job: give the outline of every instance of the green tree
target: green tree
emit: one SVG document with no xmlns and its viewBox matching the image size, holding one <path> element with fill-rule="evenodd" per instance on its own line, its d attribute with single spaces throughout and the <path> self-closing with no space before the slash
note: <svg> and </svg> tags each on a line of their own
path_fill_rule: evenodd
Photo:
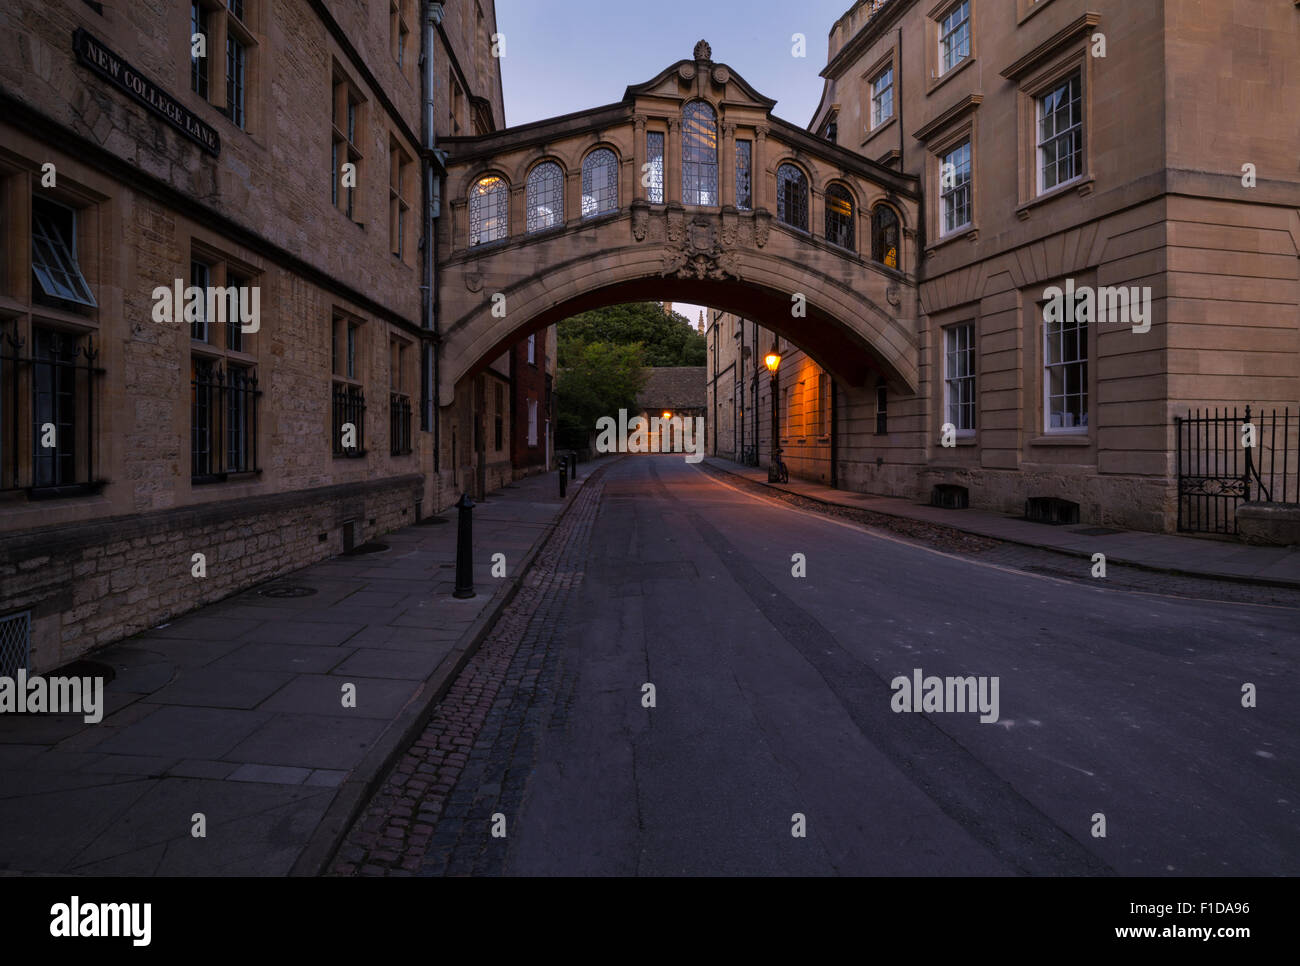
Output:
<svg viewBox="0 0 1300 966">
<path fill-rule="evenodd" d="M 638 345 L 620 345 L 606 342 L 571 345 L 567 356 L 560 356 L 556 387 L 558 412 L 557 440 L 560 447 L 586 449 L 595 433 L 598 418 L 605 416 L 617 417 L 620 409 L 636 412 L 636 397 L 647 377 L 643 364 L 643 349 Z"/>
<path fill-rule="evenodd" d="M 675 312 L 666 314 L 658 302 L 637 302 L 607 307 L 582 313 L 560 323 L 558 327 L 558 366 L 569 366 L 569 359 L 581 346 L 597 343 L 610 343 L 623 346 L 638 345 L 644 347 L 644 365 L 653 367 L 666 366 L 704 366 L 706 362 L 706 340 L 685 317 Z"/>
</svg>

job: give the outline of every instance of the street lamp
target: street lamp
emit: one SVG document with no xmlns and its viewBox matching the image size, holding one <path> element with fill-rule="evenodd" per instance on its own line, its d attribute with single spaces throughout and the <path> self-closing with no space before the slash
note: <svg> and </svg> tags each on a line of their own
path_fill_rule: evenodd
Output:
<svg viewBox="0 0 1300 966">
<path fill-rule="evenodd" d="M 666 421 L 671 419 L 672 415 L 670 411 L 664 411 L 662 415 L 662 419 Z"/>
<path fill-rule="evenodd" d="M 781 360 L 779 345 L 775 344 L 764 358 L 764 362 L 771 375 L 771 458 L 769 462 L 769 482 L 779 482 L 780 476 L 778 469 L 780 462 L 780 450 L 778 445 L 779 433 L 779 392 L 779 376 L 778 371 Z"/>
</svg>

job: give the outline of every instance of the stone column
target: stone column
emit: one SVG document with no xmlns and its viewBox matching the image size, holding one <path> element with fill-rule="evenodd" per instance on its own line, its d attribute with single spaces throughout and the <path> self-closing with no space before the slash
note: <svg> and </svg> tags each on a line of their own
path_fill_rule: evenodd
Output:
<svg viewBox="0 0 1300 966">
<path fill-rule="evenodd" d="M 719 181 L 720 205 L 736 206 L 735 161 L 735 145 L 736 125 L 731 123 L 721 125 L 721 137 L 719 145 Z"/>
<path fill-rule="evenodd" d="M 633 173 L 634 183 L 632 198 L 641 201 L 646 200 L 646 190 L 643 183 L 644 167 L 648 160 L 646 136 L 647 115 L 637 113 L 634 117 L 634 169 Z"/>
<path fill-rule="evenodd" d="M 682 197 L 681 169 L 682 165 L 682 133 L 680 115 L 668 119 L 669 130 L 666 147 L 665 170 L 665 202 L 682 204 Z"/>
<path fill-rule="evenodd" d="M 765 126 L 756 126 L 753 152 L 751 178 L 751 188 L 754 199 L 754 207 L 774 211 L 775 206 L 774 193 L 774 186 L 770 183 L 767 171 L 767 156 L 766 137 L 769 129 Z"/>
</svg>

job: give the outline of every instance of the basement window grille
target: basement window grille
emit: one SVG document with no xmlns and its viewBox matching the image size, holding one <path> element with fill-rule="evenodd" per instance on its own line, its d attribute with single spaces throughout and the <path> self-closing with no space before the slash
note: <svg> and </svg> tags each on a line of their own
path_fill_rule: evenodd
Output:
<svg viewBox="0 0 1300 966">
<path fill-rule="evenodd" d="M 26 669 L 30 667 L 30 645 L 31 639 L 30 612 L 21 612 L 0 618 L 0 676 L 13 678 L 19 669 Z"/>
</svg>

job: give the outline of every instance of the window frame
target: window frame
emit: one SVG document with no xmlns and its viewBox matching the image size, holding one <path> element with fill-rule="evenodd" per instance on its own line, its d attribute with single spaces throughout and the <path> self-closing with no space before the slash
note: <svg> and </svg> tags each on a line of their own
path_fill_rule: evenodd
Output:
<svg viewBox="0 0 1300 966">
<path fill-rule="evenodd" d="M 1040 336 L 1042 395 L 1042 431 L 1044 436 L 1089 436 L 1091 429 L 1091 412 L 1092 396 L 1090 380 L 1093 370 L 1092 330 L 1097 327 L 1083 323 L 1079 325 L 1079 315 L 1086 305 L 1081 299 L 1076 302 L 1072 330 L 1083 329 L 1083 334 L 1074 338 L 1075 348 L 1082 347 L 1082 355 L 1076 358 L 1050 362 L 1048 322 L 1044 317 L 1046 301 L 1037 303 L 1038 325 Z M 1083 422 L 1074 426 L 1051 427 L 1053 398 L 1063 399 L 1081 398 Z M 1066 390 L 1057 396 L 1052 393 L 1052 368 L 1064 369 L 1073 366 L 1083 366 L 1077 381 L 1081 391 L 1070 394 L 1068 376 L 1062 380 Z M 1062 356 L 1066 345 L 1064 320 L 1062 320 L 1061 340 Z"/>
<path fill-rule="evenodd" d="M 974 139 L 972 134 L 965 134 L 949 144 L 936 150 L 938 166 L 938 183 L 936 192 L 938 237 L 942 239 L 961 236 L 973 228 L 975 223 L 974 186 Z M 964 147 L 966 148 L 966 178 L 964 182 L 954 184 L 953 188 L 947 190 L 943 189 L 943 171 L 948 159 Z M 947 228 L 947 202 L 950 197 L 954 197 L 965 189 L 967 219 Z"/>
<path fill-rule="evenodd" d="M 359 226 L 364 226 L 360 187 L 365 181 L 365 156 L 356 140 L 358 127 L 363 134 L 368 130 L 367 103 L 359 88 L 336 62 L 332 78 L 331 132 L 332 172 L 331 200 L 334 206 L 350 221 Z M 342 167 L 346 162 L 355 164 L 356 186 L 346 188 L 341 184 Z"/>
<path fill-rule="evenodd" d="M 619 175 L 621 160 L 618 153 L 610 146 L 602 144 L 594 147 L 584 155 L 581 167 L 581 215 L 584 220 L 596 218 L 619 210 Z M 595 185 L 595 166 L 591 160 L 600 154 L 608 154 L 613 162 L 607 166 L 612 173 L 611 179 L 612 187 L 608 184 L 597 189 Z M 594 200 L 589 211 L 587 202 L 589 197 Z M 590 182 L 591 192 L 587 191 Z"/>
<path fill-rule="evenodd" d="M 646 163 L 650 165 L 651 182 L 647 189 L 647 200 L 652 204 L 665 204 L 666 178 L 666 132 L 658 130 L 646 130 Z M 657 152 L 651 148 L 652 140 L 658 145 Z"/>
<path fill-rule="evenodd" d="M 751 211 L 754 207 L 753 150 L 753 139 L 749 137 L 737 137 L 733 140 L 735 163 L 734 181 L 735 189 L 735 208 L 742 211 Z M 742 195 L 742 183 L 744 187 L 744 194 Z M 740 150 L 743 144 L 744 150 Z"/>
<path fill-rule="evenodd" d="M 681 184 L 682 204 L 694 207 L 720 207 L 721 201 L 719 196 L 721 181 L 718 113 L 711 103 L 701 97 L 683 103 L 681 117 L 681 153 L 682 159 Z M 708 130 L 704 129 L 697 137 L 690 132 L 691 122 L 696 119 L 703 125 L 700 110 L 707 112 L 707 123 L 712 129 L 712 160 L 708 159 Z"/>
<path fill-rule="evenodd" d="M 547 157 L 539 160 L 531 166 L 525 179 L 525 234 L 532 234 L 562 227 L 565 223 L 565 189 L 567 178 L 564 166 L 555 158 Z M 546 213 L 547 223 L 543 224 L 542 212 Z M 555 173 L 553 181 L 550 174 L 553 169 Z"/>
<path fill-rule="evenodd" d="M 869 99 L 869 124 L 868 131 L 873 132 L 896 116 L 896 110 L 894 100 L 896 74 L 891 51 L 889 62 L 882 67 L 868 80 Z M 887 93 L 889 109 L 887 114 L 878 113 L 878 107 L 883 100 L 882 93 Z M 885 74 L 889 75 L 889 84 L 878 93 L 876 84 Z"/>
<path fill-rule="evenodd" d="M 951 423 L 955 427 L 957 438 L 974 438 L 978 428 L 977 365 L 978 360 L 976 326 L 974 320 L 967 320 L 941 327 L 940 350 L 942 357 L 943 406 L 943 423 Z M 954 360 L 963 357 L 968 371 L 954 373 L 952 369 Z M 952 337 L 964 332 L 966 336 L 965 344 L 951 345 Z M 970 426 L 964 426 L 962 416 L 969 410 Z M 969 402 L 965 397 L 965 386 L 969 386 Z M 954 409 L 958 414 L 958 419 L 952 419 Z M 957 397 L 954 402 L 954 387 Z"/>
<path fill-rule="evenodd" d="M 1085 99 L 1082 67 L 1069 71 L 1056 82 L 1048 85 L 1043 92 L 1033 96 L 1035 111 L 1034 176 L 1036 187 L 1035 195 L 1040 196 L 1069 186 L 1081 180 L 1086 173 L 1085 150 Z M 1042 134 L 1044 102 L 1064 89 L 1068 97 L 1071 84 L 1077 84 L 1078 121 L 1070 124 L 1064 131 L 1055 131 L 1047 141 L 1043 140 Z M 1072 162 L 1077 168 L 1072 175 L 1049 186 L 1044 184 L 1044 148 L 1046 144 L 1054 144 L 1074 133 L 1075 146 L 1071 154 Z M 1059 152 L 1055 163 L 1059 172 L 1061 161 Z M 1076 104 L 1076 99 L 1069 99 L 1068 105 Z M 1077 155 L 1077 162 L 1072 161 Z"/>
<path fill-rule="evenodd" d="M 856 199 L 851 189 L 844 182 L 834 181 L 828 183 L 823 194 L 824 224 L 824 237 L 827 242 L 839 248 L 853 253 L 857 253 L 857 235 L 856 226 L 858 211 Z M 833 193 L 842 196 L 841 201 L 848 205 L 848 213 L 833 211 L 831 201 Z M 846 238 L 832 237 L 832 218 L 838 218 L 842 231 L 848 233 Z"/>
<path fill-rule="evenodd" d="M 489 171 L 474 179 L 470 184 L 467 202 L 468 234 L 468 248 L 475 248 L 502 243 L 510 238 L 510 183 L 503 175 L 494 171 Z M 482 213 L 482 206 L 487 203 L 495 205 L 495 212 L 489 217 Z M 488 223 L 492 225 L 490 237 L 484 237 Z M 486 191 L 479 187 L 490 182 L 492 186 Z"/>
<path fill-rule="evenodd" d="M 783 160 L 776 166 L 776 190 L 777 204 L 776 221 L 786 226 L 805 233 L 810 233 L 811 215 L 811 180 L 807 172 L 802 167 L 790 160 Z M 799 173 L 802 192 L 802 225 L 790 221 L 784 215 L 789 213 L 789 201 L 784 192 L 782 182 L 782 172 L 787 168 Z"/>
</svg>

